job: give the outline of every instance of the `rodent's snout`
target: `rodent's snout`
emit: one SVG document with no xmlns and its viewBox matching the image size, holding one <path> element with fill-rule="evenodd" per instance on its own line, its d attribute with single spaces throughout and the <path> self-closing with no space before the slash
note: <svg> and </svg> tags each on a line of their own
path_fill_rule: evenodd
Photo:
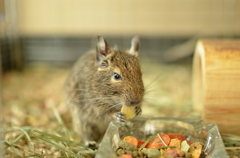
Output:
<svg viewBox="0 0 240 158">
<path fill-rule="evenodd" d="M 140 106 L 140 105 L 142 101 L 142 97 L 140 96 L 135 96 L 135 97 L 131 95 L 126 95 L 125 105 L 128 106 Z"/>
<path fill-rule="evenodd" d="M 142 101 L 138 100 L 133 100 L 129 102 L 131 103 L 130 104 L 133 106 L 138 104 Z"/>
<path fill-rule="evenodd" d="M 141 106 L 141 104 L 143 100 L 144 93 L 144 89 L 143 86 L 134 86 L 134 88 L 130 87 L 129 89 L 125 90 L 125 92 L 123 96 L 124 96 L 123 100 L 126 106 Z"/>
</svg>

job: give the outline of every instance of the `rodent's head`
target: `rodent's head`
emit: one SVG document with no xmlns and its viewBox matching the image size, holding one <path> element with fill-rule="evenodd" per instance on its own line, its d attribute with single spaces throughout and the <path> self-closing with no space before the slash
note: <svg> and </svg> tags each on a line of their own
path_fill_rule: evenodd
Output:
<svg viewBox="0 0 240 158">
<path fill-rule="evenodd" d="M 96 62 L 98 70 L 97 69 L 96 80 L 99 83 L 97 88 L 98 92 L 102 93 L 109 96 L 110 95 L 116 97 L 118 101 L 121 105 L 130 106 L 140 106 L 143 99 L 144 91 L 144 87 L 142 79 L 142 74 L 139 62 L 138 50 L 139 46 L 139 39 L 136 35 L 131 42 L 131 47 L 128 51 L 116 50 L 112 50 L 109 46 L 107 42 L 100 36 L 98 36 L 98 43 L 96 49 Z"/>
</svg>

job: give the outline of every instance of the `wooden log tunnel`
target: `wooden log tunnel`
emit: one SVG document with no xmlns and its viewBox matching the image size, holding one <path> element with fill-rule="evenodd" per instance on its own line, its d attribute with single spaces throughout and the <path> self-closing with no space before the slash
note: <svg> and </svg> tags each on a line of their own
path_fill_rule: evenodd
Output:
<svg viewBox="0 0 240 158">
<path fill-rule="evenodd" d="M 193 67 L 193 108 L 198 111 L 201 112 L 203 120 L 207 123 L 213 123 L 217 124 L 221 133 L 227 133 L 236 134 L 240 135 L 240 40 L 213 40 L 215 39 L 207 40 L 198 40 L 194 54 Z"/>
</svg>

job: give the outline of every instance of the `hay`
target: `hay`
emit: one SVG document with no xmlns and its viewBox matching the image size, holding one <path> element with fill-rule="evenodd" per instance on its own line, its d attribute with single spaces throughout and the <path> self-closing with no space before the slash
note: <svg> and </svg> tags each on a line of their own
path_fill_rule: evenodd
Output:
<svg viewBox="0 0 240 158">
<path fill-rule="evenodd" d="M 27 67 L 23 72 L 10 72 L 3 75 L 2 80 L 3 123 L 1 131 L 4 137 L 4 144 L 5 158 L 18 157 L 89 157 L 95 157 L 96 149 L 88 148 L 79 143 L 81 139 L 72 129 L 68 108 L 64 104 L 62 98 L 62 86 L 70 68 L 59 68 L 43 65 Z M 161 117 L 167 116 L 174 117 L 200 117 L 200 115 L 192 110 L 191 105 L 191 58 L 189 60 L 172 64 L 152 63 L 142 62 L 144 83 L 146 87 L 146 94 L 143 105 L 143 115 Z M 223 137 L 225 145 L 230 157 L 239 156 L 240 140 L 238 136 L 228 135 Z"/>
</svg>

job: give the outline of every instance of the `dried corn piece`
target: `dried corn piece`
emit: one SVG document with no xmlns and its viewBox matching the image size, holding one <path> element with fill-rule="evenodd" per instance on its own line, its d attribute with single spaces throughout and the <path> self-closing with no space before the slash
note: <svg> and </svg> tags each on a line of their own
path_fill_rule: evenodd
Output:
<svg viewBox="0 0 240 158">
<path fill-rule="evenodd" d="M 161 149 L 160 152 L 161 156 L 165 155 L 166 151 L 167 150 Z"/>
<path fill-rule="evenodd" d="M 125 114 L 125 116 L 127 119 L 132 118 L 135 116 L 135 108 L 137 107 L 131 106 L 132 107 L 124 106 L 123 106 L 121 110 L 121 112 Z"/>
<path fill-rule="evenodd" d="M 196 142 L 194 144 L 193 142 L 190 146 L 189 151 L 192 155 L 192 158 L 199 158 L 201 153 L 202 147 L 202 145 Z"/>
</svg>

